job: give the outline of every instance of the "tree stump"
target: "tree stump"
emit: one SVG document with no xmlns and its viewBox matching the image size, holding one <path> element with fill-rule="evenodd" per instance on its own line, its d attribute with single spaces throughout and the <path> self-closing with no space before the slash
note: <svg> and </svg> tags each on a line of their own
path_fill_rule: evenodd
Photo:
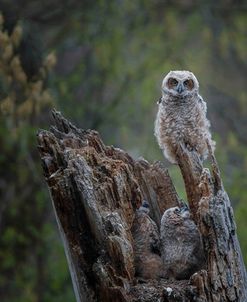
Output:
<svg viewBox="0 0 247 302">
<path fill-rule="evenodd" d="M 38 147 L 42 161 L 44 173 L 50 192 L 59 229 L 64 245 L 77 302 L 106 301 L 151 301 L 247 301 L 247 283 L 246 274 L 236 233 L 233 212 L 229 199 L 223 188 L 215 158 L 211 151 L 212 167 L 212 176 L 193 152 L 189 152 L 181 146 L 177 151 L 178 161 L 185 183 L 188 200 L 194 219 L 203 237 L 204 248 L 207 256 L 207 270 L 196 273 L 188 280 L 149 280 L 140 283 L 135 276 L 133 245 L 131 230 L 136 210 L 145 199 L 150 203 L 150 215 L 159 227 L 162 214 L 166 209 L 179 204 L 179 199 L 167 170 L 160 162 L 150 163 L 143 159 L 135 160 L 124 151 L 104 144 L 96 131 L 78 129 L 63 117 L 59 112 L 53 111 L 54 124 L 49 131 L 41 130 L 38 134 Z"/>
</svg>

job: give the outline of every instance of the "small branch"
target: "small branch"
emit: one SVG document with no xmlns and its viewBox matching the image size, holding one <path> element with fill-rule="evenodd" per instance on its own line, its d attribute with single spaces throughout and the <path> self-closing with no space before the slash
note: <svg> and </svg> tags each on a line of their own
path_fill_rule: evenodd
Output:
<svg viewBox="0 0 247 302">
<path fill-rule="evenodd" d="M 177 156 L 177 161 L 182 174 L 184 180 L 185 186 L 188 202 L 190 206 L 190 209 L 195 220 L 197 221 L 197 217 L 198 205 L 201 198 L 202 194 L 201 190 L 199 186 L 201 182 L 201 177 L 203 170 L 202 163 L 198 156 L 197 152 L 193 151 L 189 152 L 181 143 L 178 147 L 176 152 Z"/>
</svg>

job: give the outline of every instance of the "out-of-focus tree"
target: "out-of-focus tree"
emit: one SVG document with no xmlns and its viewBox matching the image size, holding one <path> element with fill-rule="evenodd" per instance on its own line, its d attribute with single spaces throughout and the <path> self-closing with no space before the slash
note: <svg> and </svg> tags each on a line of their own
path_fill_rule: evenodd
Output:
<svg viewBox="0 0 247 302">
<path fill-rule="evenodd" d="M 0 207 L 0 228 L 1 232 L 0 245 L 0 301 L 49 301 L 53 298 L 60 299 L 69 298 L 72 293 L 62 249 L 56 239 L 57 235 L 53 227 L 54 223 L 50 205 L 47 201 L 47 192 L 43 189 L 39 174 L 40 166 L 37 157 L 35 133 L 38 127 L 44 126 L 49 110 L 54 104 L 53 98 L 46 86 L 47 76 L 56 59 L 53 53 L 48 54 L 34 73 L 27 73 L 22 64 L 23 58 L 20 54 L 20 50 L 23 46 L 23 27 L 18 23 L 9 31 L 4 29 L 4 17 L 0 15 L 0 119 L 0 142 L 1 146 L 0 163 L 1 168 L 0 173 L 1 202 Z M 59 290 L 62 286 L 66 286 L 66 282 L 69 286 L 69 290 L 61 294 Z M 51 241 L 55 242 L 51 248 Z M 57 272 L 59 265 L 59 275 Z"/>
</svg>

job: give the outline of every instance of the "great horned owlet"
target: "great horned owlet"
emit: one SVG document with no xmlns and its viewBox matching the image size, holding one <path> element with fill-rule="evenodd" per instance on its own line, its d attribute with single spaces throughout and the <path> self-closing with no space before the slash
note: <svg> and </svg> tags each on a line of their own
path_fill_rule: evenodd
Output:
<svg viewBox="0 0 247 302">
<path fill-rule="evenodd" d="M 164 277 L 170 279 L 188 279 L 194 273 L 203 268 L 205 264 L 205 260 L 201 238 L 200 234 L 196 225 L 190 216 L 190 212 L 187 206 L 180 207 L 174 207 L 166 210 L 163 215 L 161 221 L 160 235 L 161 237 L 161 254 L 163 265 Z"/>
<path fill-rule="evenodd" d="M 136 272 L 136 276 L 145 279 L 158 279 L 162 274 L 162 261 L 160 255 L 160 241 L 158 228 L 156 224 L 149 215 L 149 205 L 145 200 L 142 205 L 136 212 L 136 213 L 132 228 L 132 233 L 134 244 L 135 266 Z"/>
<path fill-rule="evenodd" d="M 176 150 L 179 143 L 186 147 L 187 149 L 196 151 L 202 160 L 207 158 L 208 153 L 207 140 L 214 151 L 215 143 L 211 138 L 211 135 L 209 130 L 210 124 L 206 116 L 207 107 L 201 96 L 199 94 L 199 84 L 197 79 L 193 73 L 188 71 L 170 71 L 163 80 L 162 85 L 162 96 L 159 102 L 159 107 L 155 123 L 155 135 L 159 145 L 168 160 L 173 163 L 177 163 L 176 156 Z"/>
</svg>

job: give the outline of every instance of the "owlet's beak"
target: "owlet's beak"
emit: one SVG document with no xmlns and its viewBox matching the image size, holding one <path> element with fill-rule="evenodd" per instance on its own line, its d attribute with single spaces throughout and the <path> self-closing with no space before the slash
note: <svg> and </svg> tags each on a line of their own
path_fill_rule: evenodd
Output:
<svg viewBox="0 0 247 302">
<path fill-rule="evenodd" d="M 185 88 L 183 84 L 184 83 L 179 83 L 176 88 L 176 89 L 178 93 L 182 93 L 185 89 Z"/>
<path fill-rule="evenodd" d="M 188 207 L 182 207 L 181 209 L 181 213 L 183 213 L 189 211 Z"/>
<path fill-rule="evenodd" d="M 188 206 L 184 203 L 182 207 L 180 208 L 181 214 L 182 217 L 186 219 L 189 218 L 190 218 L 190 212 Z"/>
</svg>

